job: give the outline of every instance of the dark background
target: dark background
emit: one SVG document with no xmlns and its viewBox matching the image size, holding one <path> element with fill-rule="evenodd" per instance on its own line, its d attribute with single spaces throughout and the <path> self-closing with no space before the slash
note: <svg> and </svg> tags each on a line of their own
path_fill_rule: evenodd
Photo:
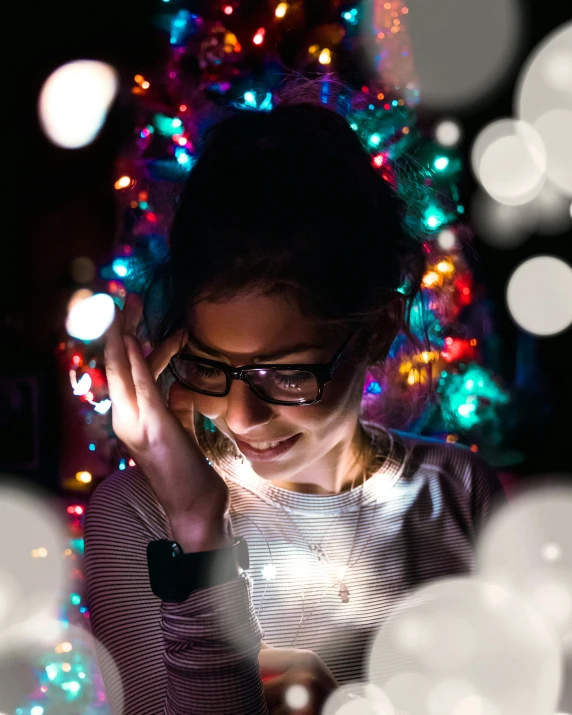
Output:
<svg viewBox="0 0 572 715">
<path fill-rule="evenodd" d="M 68 151 L 56 148 L 40 133 L 35 105 L 42 83 L 52 70 L 68 60 L 83 58 L 101 59 L 114 65 L 126 81 L 138 72 L 150 78 L 161 72 L 168 50 L 164 39 L 153 25 L 153 14 L 160 10 L 158 0 L 103 0 L 89 5 L 63 0 L 54 3 L 18 4 L 10 27 L 21 50 L 5 68 L 5 115 L 11 120 L 5 135 L 5 179 L 10 188 L 4 208 L 0 376 L 35 375 L 37 383 L 39 437 L 36 459 L 21 471 L 54 490 L 58 489 L 64 406 L 59 398 L 61 376 L 55 356 L 55 345 L 66 338 L 64 324 L 66 303 L 73 285 L 69 267 L 74 257 L 90 256 L 98 266 L 108 259 L 113 249 L 115 212 L 113 162 L 118 149 L 132 132 L 129 97 L 120 94 L 98 139 L 85 149 Z M 572 233 L 551 237 L 537 236 L 513 250 L 498 250 L 475 238 L 476 278 L 485 284 L 492 302 L 499 340 L 498 371 L 508 384 L 522 382 L 515 405 L 520 417 L 519 429 L 512 437 L 512 447 L 523 452 L 525 459 L 513 469 L 519 476 L 569 471 L 572 460 L 569 455 L 571 401 L 570 386 L 570 332 L 551 338 L 537 339 L 518 331 L 507 312 L 504 297 L 505 285 L 513 269 L 525 258 L 542 252 L 569 258 Z M 465 134 L 461 147 L 467 160 L 461 198 L 468 207 L 475 184 L 467 162 L 472 141 L 482 126 L 495 119 L 512 115 L 512 92 L 517 72 L 527 54 L 547 33 L 571 18 L 572 13 L 552 2 L 524 2 L 527 31 L 515 64 L 501 88 L 471 111 L 457 113 Z M 0 450 L 13 447 L 15 436 L 2 428 L 0 420 Z M 0 416 L 12 407 L 5 402 L 0 405 Z"/>
</svg>

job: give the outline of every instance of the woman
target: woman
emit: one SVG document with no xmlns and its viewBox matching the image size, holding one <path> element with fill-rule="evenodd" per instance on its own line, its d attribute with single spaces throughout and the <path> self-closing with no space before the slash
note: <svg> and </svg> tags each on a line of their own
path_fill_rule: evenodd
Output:
<svg viewBox="0 0 572 715">
<path fill-rule="evenodd" d="M 109 331 L 105 352 L 115 431 L 138 465 L 108 477 L 92 495 L 85 526 L 87 587 L 94 635 L 103 645 L 98 654 L 112 710 L 119 712 L 121 696 L 111 659 L 120 673 L 127 715 L 143 713 L 259 714 L 318 713 L 326 697 L 337 685 L 365 678 L 368 642 L 400 598 L 424 580 L 472 572 L 474 538 L 502 490 L 493 472 L 470 450 L 374 425 L 361 418 L 360 406 L 367 367 L 383 363 L 398 332 L 407 329 L 409 311 L 426 266 L 420 241 L 404 230 L 400 201 L 370 164 L 369 156 L 344 118 L 320 105 L 288 100 L 269 112 L 237 113 L 208 130 L 179 203 L 172 230 L 170 261 L 159 269 L 143 303 L 132 295 Z M 238 534 L 247 540 L 251 567 L 226 583 L 194 591 L 182 604 L 162 601 L 151 591 L 146 555 L 149 541 L 174 538 L 186 553 L 226 548 Z M 309 699 L 303 709 L 293 710 L 285 697 L 289 684 L 305 684 Z M 153 351 L 146 357 L 135 335 L 144 307 Z"/>
</svg>

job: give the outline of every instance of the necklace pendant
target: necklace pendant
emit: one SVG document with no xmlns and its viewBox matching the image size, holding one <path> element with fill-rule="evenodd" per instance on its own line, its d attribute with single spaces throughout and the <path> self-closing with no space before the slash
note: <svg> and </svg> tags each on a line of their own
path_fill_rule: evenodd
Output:
<svg viewBox="0 0 572 715">
<path fill-rule="evenodd" d="M 343 603 L 345 603 L 349 602 L 349 590 L 345 583 L 341 582 L 340 581 L 339 595 Z"/>
<path fill-rule="evenodd" d="M 315 554 L 319 561 L 327 565 L 328 560 L 320 544 L 308 544 L 309 548 L 311 552 Z"/>
</svg>

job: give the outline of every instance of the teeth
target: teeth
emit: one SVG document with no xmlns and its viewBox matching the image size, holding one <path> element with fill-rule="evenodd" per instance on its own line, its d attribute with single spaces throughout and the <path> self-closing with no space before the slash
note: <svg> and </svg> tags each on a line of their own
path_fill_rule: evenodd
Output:
<svg viewBox="0 0 572 715">
<path fill-rule="evenodd" d="M 279 441 L 277 442 L 273 442 L 253 443 L 249 443 L 249 447 L 250 446 L 255 449 L 260 450 L 265 450 L 276 447 L 281 442 Z"/>
</svg>

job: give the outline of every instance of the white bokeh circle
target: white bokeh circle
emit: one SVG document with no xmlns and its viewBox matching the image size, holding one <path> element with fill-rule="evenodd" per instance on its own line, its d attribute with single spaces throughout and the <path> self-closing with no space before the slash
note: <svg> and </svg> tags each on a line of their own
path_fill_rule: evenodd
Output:
<svg viewBox="0 0 572 715">
<path fill-rule="evenodd" d="M 553 715 L 557 705 L 562 681 L 562 659 L 559 643 L 554 632 L 528 602 L 511 591 L 477 578 L 457 577 L 428 583 L 413 591 L 401 601 L 381 627 L 371 644 L 368 661 L 368 679 L 384 692 L 399 715 L 455 715 L 470 707 L 488 715 L 517 712 L 521 715 Z M 459 637 L 459 623 L 463 631 Z"/>
<path fill-rule="evenodd" d="M 526 260 L 515 269 L 509 279 L 506 292 L 506 298 L 509 311 L 512 317 L 519 326 L 531 334 L 544 336 L 555 335 L 567 329 L 572 323 L 572 267 L 563 260 L 554 256 L 540 255 Z"/>
<path fill-rule="evenodd" d="M 387 695 L 379 688 L 371 683 L 358 681 L 344 684 L 331 693 L 322 708 L 321 715 L 398 715 Z"/>
<path fill-rule="evenodd" d="M 453 6 L 449 0 L 434 0 L 429 3 L 424 0 L 408 0 L 407 31 L 411 46 L 414 50 L 421 104 L 432 107 L 451 108 L 473 105 L 496 88 L 511 67 L 521 42 L 522 18 L 520 6 L 516 0 L 481 0 L 477 3 L 470 0 L 456 0 Z M 379 69 L 383 76 L 384 67 L 382 63 Z M 392 75 L 397 70 L 392 66 Z"/>
<path fill-rule="evenodd" d="M 103 293 L 98 293 L 78 301 L 74 302 L 69 310 L 66 322 L 66 329 L 69 335 L 80 340 L 87 341 L 96 340 L 102 336 L 112 323 L 115 312 L 115 304 L 110 295 Z"/>
<path fill-rule="evenodd" d="M 489 521 L 480 538 L 477 550 L 477 559 L 479 572 L 483 578 L 509 588 L 528 601 L 555 631 L 562 644 L 567 637 L 572 637 L 572 539 L 570 528 L 572 521 L 572 487 L 535 488 L 514 498 L 503 510 L 498 511 Z"/>
<path fill-rule="evenodd" d="M 487 125 L 478 135 L 471 149 L 471 164 L 473 172 L 486 192 L 498 202 L 512 206 L 525 204 L 539 193 L 544 183 L 547 161 L 545 148 L 541 137 L 535 128 L 522 121 L 508 118 L 504 118 Z"/>
<path fill-rule="evenodd" d="M 63 553 L 68 541 L 64 520 L 50 504 L 47 495 L 38 489 L 16 487 L 16 477 L 11 477 L 12 484 L 3 485 L 0 489 L 0 543 L 8 546 L 0 550 L 0 635 L 12 625 L 20 623 L 33 616 L 45 615 L 52 616 L 57 610 L 60 597 L 66 582 L 66 567 Z"/>
<path fill-rule="evenodd" d="M 288 687 L 284 696 L 285 701 L 288 706 L 293 709 L 300 709 L 306 706 L 310 700 L 310 694 L 307 688 L 300 684 L 295 684 Z"/>
<path fill-rule="evenodd" d="M 39 672 L 46 671 L 51 680 L 61 679 L 79 685 L 92 675 L 93 680 L 90 686 L 90 702 L 95 695 L 100 703 L 107 693 L 113 694 L 112 711 L 114 715 L 122 715 L 124 708 L 124 690 L 116 663 L 108 651 L 87 629 L 55 619 L 38 617 L 14 626 L 0 639 L 0 711 L 14 712 L 17 706 L 21 706 L 37 688 Z M 99 665 L 102 661 L 105 665 L 106 679 L 104 691 Z M 62 697 L 69 693 L 70 689 L 62 689 Z M 55 688 L 60 687 L 53 681 L 50 687 Z M 60 647 L 65 644 L 66 650 Z M 89 672 L 83 670 L 84 665 Z"/>
<path fill-rule="evenodd" d="M 77 60 L 65 64 L 56 69 L 45 81 L 40 93 L 38 104 L 38 113 L 43 130 L 49 139 L 58 146 L 69 149 L 81 148 L 93 141 L 101 129 L 118 89 L 118 77 L 114 68 L 103 62 L 92 60 Z"/>
<path fill-rule="evenodd" d="M 536 119 L 533 126 L 537 133 L 541 137 L 546 155 L 546 175 L 555 187 L 567 196 L 572 196 L 572 109 L 555 108 L 545 112 Z"/>
<path fill-rule="evenodd" d="M 524 206 L 510 206 L 496 201 L 482 189 L 477 188 L 472 197 L 470 211 L 472 224 L 478 237 L 488 244 L 503 250 L 513 248 L 526 242 L 531 236 L 535 227 L 534 223 L 530 221 L 530 214 L 528 210 L 531 204 Z"/>
<path fill-rule="evenodd" d="M 567 22 L 550 33 L 536 46 L 523 64 L 515 86 L 514 101 L 514 112 L 515 116 L 533 125 L 541 115 L 548 111 L 556 109 L 565 109 L 572 110 L 572 22 Z"/>
<path fill-rule="evenodd" d="M 462 134 L 460 126 L 458 122 L 450 119 L 440 120 L 435 129 L 435 138 L 437 142 L 443 146 L 455 146 L 460 140 Z"/>
</svg>

